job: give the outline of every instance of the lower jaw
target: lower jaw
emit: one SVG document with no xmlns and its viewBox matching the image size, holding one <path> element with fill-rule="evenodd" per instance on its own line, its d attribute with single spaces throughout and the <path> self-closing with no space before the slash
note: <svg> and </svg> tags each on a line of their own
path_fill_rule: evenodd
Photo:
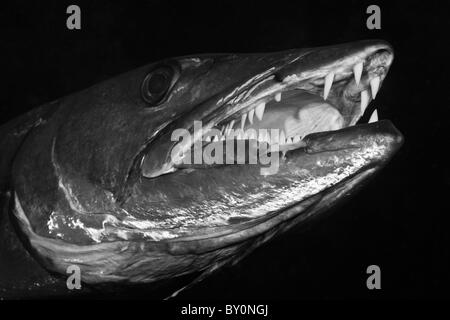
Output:
<svg viewBox="0 0 450 320">
<path fill-rule="evenodd" d="M 174 242 L 181 241 L 186 245 L 186 251 L 191 244 L 195 250 L 209 250 L 214 249 L 218 246 L 225 246 L 233 244 L 270 231 L 272 234 L 277 232 L 277 226 L 286 229 L 298 224 L 335 205 L 341 198 L 348 197 L 350 191 L 356 191 L 360 187 L 360 183 L 375 173 L 376 168 L 363 168 L 339 182 L 305 198 L 300 201 L 281 209 L 256 217 L 242 221 L 236 219 L 236 222 L 223 225 L 195 227 L 190 230 L 185 229 L 177 234 L 173 234 L 169 240 Z M 199 247 L 197 241 L 202 241 L 202 245 Z M 177 227 L 171 230 L 177 230 Z M 210 242 L 209 239 L 215 240 Z"/>
<path fill-rule="evenodd" d="M 186 239 L 207 238 L 213 235 L 231 234 L 246 229 L 245 234 L 232 236 L 236 238 L 243 239 L 250 234 L 268 228 L 276 222 L 295 217 L 302 211 L 309 215 L 308 203 L 315 206 L 318 200 L 331 194 L 342 195 L 339 190 L 355 189 L 358 182 L 366 176 L 366 172 L 374 173 L 396 149 L 388 146 L 380 146 L 380 153 L 369 150 L 367 154 L 362 148 L 395 138 L 395 130 L 388 120 L 367 125 L 348 127 L 334 132 L 316 133 L 305 138 L 306 147 L 287 152 L 286 157 L 280 164 L 279 172 L 268 177 L 261 177 L 258 166 L 247 165 L 241 166 L 233 165 L 214 168 L 206 166 L 200 170 L 182 170 L 160 178 L 145 180 L 139 186 L 136 201 L 129 202 L 126 210 L 139 220 L 148 220 L 149 212 L 134 211 L 135 208 L 145 208 L 150 204 L 157 213 L 152 212 L 151 216 L 156 228 L 174 233 L 169 236 L 174 239 Z M 163 193 L 164 202 L 160 209 L 153 207 Z M 175 207 L 171 210 L 167 207 L 167 203 L 174 203 Z M 328 207 L 337 199 L 329 198 Z M 169 225 L 166 225 L 166 217 L 170 218 Z M 186 209 L 178 212 L 179 207 Z M 290 212 L 287 217 L 284 212 Z M 295 212 L 290 209 L 296 207 Z"/>
</svg>

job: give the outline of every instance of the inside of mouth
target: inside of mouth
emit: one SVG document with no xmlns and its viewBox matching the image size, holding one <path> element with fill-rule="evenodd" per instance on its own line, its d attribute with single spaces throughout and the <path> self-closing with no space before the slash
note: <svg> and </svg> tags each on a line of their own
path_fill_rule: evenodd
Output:
<svg viewBox="0 0 450 320">
<path fill-rule="evenodd" d="M 216 127 L 205 134 L 204 145 L 222 143 L 226 140 L 254 140 L 261 144 L 265 143 L 269 145 L 269 151 L 274 149 L 275 145 L 278 151 L 286 151 L 298 148 L 304 146 L 303 140 L 306 135 L 317 132 L 338 130 L 344 127 L 345 123 L 343 116 L 330 102 L 326 101 L 321 97 L 301 89 L 296 89 L 285 92 L 267 103 L 260 103 L 256 108 L 220 123 Z"/>
<path fill-rule="evenodd" d="M 290 144 L 303 139 L 308 134 L 323 131 L 337 130 L 343 127 L 344 123 L 343 119 L 339 111 L 321 97 L 307 92 L 303 90 L 292 90 L 283 94 L 283 99 L 278 102 L 273 100 L 266 104 L 264 110 L 260 114 L 253 117 L 253 124 L 249 121 L 242 122 L 242 118 L 237 125 L 245 131 L 252 128 L 256 131 L 275 129 L 279 131 L 281 138 L 278 140 L 280 145 Z"/>
</svg>

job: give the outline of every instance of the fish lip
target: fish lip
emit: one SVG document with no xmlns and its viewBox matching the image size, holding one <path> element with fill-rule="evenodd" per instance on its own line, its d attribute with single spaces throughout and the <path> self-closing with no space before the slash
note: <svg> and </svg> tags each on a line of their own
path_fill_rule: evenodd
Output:
<svg viewBox="0 0 450 320">
<path fill-rule="evenodd" d="M 279 85 L 274 89 L 264 91 L 260 99 L 276 96 L 275 94 L 290 90 L 303 89 L 299 84 L 307 82 L 311 83 L 314 90 L 308 92 L 321 96 L 317 92 L 322 89 L 324 76 L 334 68 L 340 66 L 348 71 L 355 61 L 368 59 L 378 52 L 386 52 L 387 60 L 380 64 L 383 68 L 372 71 L 381 72 L 383 81 L 394 58 L 392 46 L 384 40 L 369 40 L 353 43 L 308 49 L 283 64 L 269 68 L 257 75 L 265 75 L 248 84 L 237 87 L 241 89 L 225 98 L 221 98 L 216 101 L 213 111 L 197 120 L 207 122 L 206 129 L 211 128 L 228 118 L 220 115 L 220 113 L 230 116 L 239 115 L 252 105 L 257 104 L 257 97 L 251 102 L 234 101 L 245 92 L 272 80 L 276 80 L 275 86 Z M 166 144 L 166 151 L 164 159 L 157 159 L 156 163 L 149 165 L 148 158 L 154 156 L 149 152 L 143 154 L 140 160 L 140 173 L 143 178 L 153 178 L 176 171 L 177 169 L 171 157 L 171 151 L 181 143 L 173 143 Z M 354 104 L 359 103 L 358 99 L 349 94 L 345 97 Z M 189 146 L 180 146 L 185 150 L 191 147 L 198 138 L 194 138 Z M 354 125 L 363 113 L 354 118 L 349 125 Z M 312 66 L 305 68 L 300 73 L 295 71 L 302 68 L 308 63 Z M 359 94 L 365 87 L 361 87 L 352 94 Z M 327 56 L 329 50 L 333 50 L 332 58 Z M 325 60 L 321 60 L 315 56 L 325 56 Z M 369 74 L 369 70 L 364 64 L 364 68 Z M 293 79 L 293 75 L 298 75 L 297 79 Z M 188 129 L 193 127 L 179 126 Z M 344 50 L 344 55 L 339 51 Z M 352 77 L 347 75 L 348 80 Z"/>
<path fill-rule="evenodd" d="M 376 122 L 351 126 L 339 130 L 313 133 L 305 137 L 305 141 L 306 145 L 304 151 L 309 154 L 334 151 L 346 149 L 363 148 L 372 143 L 383 145 L 389 149 L 388 154 L 390 157 L 404 144 L 404 138 L 402 134 L 389 119 L 384 119 Z"/>
</svg>

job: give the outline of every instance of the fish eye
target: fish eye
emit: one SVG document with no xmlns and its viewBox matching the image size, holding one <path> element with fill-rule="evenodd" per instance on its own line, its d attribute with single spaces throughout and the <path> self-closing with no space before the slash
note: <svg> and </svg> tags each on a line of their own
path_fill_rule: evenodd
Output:
<svg viewBox="0 0 450 320">
<path fill-rule="evenodd" d="M 166 63 L 168 64 L 161 65 L 157 67 L 147 74 L 142 84 L 141 90 L 143 99 L 152 106 L 156 106 L 160 104 L 165 101 L 168 96 L 168 94 L 175 83 L 179 75 L 178 68 L 173 64 Z"/>
</svg>

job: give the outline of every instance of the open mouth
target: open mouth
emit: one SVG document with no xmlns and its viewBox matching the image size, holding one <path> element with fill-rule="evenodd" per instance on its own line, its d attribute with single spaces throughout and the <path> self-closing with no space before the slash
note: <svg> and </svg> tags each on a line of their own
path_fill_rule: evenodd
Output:
<svg viewBox="0 0 450 320">
<path fill-rule="evenodd" d="M 203 149 L 209 145 L 224 144 L 226 140 L 256 142 L 255 146 L 259 151 L 262 145 L 267 152 L 275 151 L 288 152 L 305 146 L 305 137 L 312 133 L 333 131 L 353 126 L 363 117 L 371 122 L 378 121 L 378 112 L 368 107 L 371 101 L 374 100 L 393 60 L 393 53 L 388 47 L 349 56 L 327 64 L 313 70 L 290 74 L 283 72 L 269 74 L 264 78 L 229 97 L 224 103 L 224 107 L 205 117 L 202 121 L 203 130 L 201 135 L 193 135 L 188 143 L 181 142 L 175 145 L 172 156 L 177 168 L 187 167 L 181 164 L 185 158 L 193 159 L 194 143 L 200 141 Z"/>
</svg>

